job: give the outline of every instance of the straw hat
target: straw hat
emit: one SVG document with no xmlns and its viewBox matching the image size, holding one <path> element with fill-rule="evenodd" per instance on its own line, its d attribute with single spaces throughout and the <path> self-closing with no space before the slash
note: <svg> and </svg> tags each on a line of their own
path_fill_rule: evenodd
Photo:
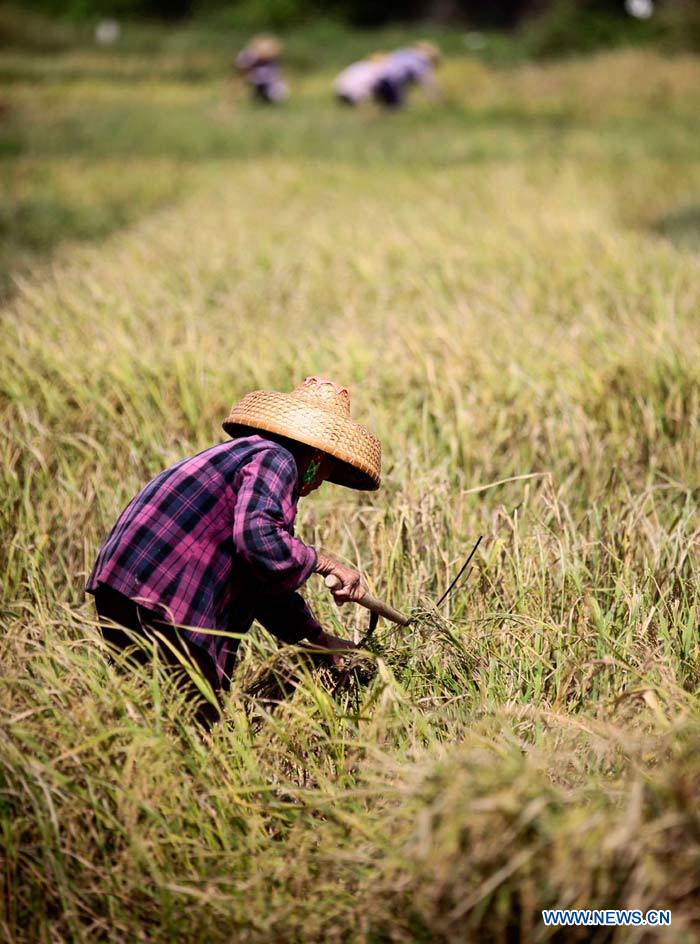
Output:
<svg viewBox="0 0 700 944">
<path fill-rule="evenodd" d="M 424 55 L 434 67 L 440 63 L 442 56 L 441 52 L 438 46 L 434 43 L 423 39 L 415 44 L 415 48 Z"/>
<path fill-rule="evenodd" d="M 283 48 L 281 43 L 276 37 L 269 35 L 261 35 L 253 38 L 250 44 L 251 51 L 258 59 L 270 61 L 277 59 L 281 54 Z"/>
<path fill-rule="evenodd" d="M 267 431 L 316 448 L 336 459 L 329 481 L 355 489 L 377 490 L 380 484 L 381 449 L 379 440 L 363 426 L 354 422 L 350 416 L 350 397 L 347 389 L 323 378 L 309 377 L 290 393 L 267 391 L 253 391 L 233 406 L 230 414 L 223 424 L 224 430 L 234 438 L 256 431 Z"/>
</svg>

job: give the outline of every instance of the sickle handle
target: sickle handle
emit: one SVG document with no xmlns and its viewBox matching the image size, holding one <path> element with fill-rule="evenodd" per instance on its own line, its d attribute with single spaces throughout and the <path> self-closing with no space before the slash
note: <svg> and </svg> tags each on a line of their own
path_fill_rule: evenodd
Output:
<svg viewBox="0 0 700 944">
<path fill-rule="evenodd" d="M 365 592 L 359 601 L 355 601 L 370 611 L 391 621 L 399 625 L 406 626 L 411 622 L 409 618 L 386 603 Z M 330 574 L 325 577 L 325 584 L 327 588 L 331 590 L 336 589 L 342 585 L 341 581 L 335 574 Z"/>
</svg>

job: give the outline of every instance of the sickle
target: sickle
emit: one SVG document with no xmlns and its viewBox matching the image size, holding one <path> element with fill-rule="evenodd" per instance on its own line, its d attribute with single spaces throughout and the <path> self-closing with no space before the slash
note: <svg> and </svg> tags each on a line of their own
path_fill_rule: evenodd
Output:
<svg viewBox="0 0 700 944">
<path fill-rule="evenodd" d="M 377 616 L 382 616 L 399 625 L 408 626 L 411 622 L 410 618 L 403 614 L 386 603 L 365 592 L 357 602 Z M 332 590 L 342 586 L 341 580 L 334 574 L 328 574 L 325 579 L 325 586 Z M 371 632 L 375 628 L 371 625 Z"/>
</svg>

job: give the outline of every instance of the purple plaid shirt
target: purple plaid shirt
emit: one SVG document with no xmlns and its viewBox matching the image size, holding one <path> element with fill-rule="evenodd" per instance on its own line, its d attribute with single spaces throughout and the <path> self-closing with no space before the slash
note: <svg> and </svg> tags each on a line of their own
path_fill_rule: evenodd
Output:
<svg viewBox="0 0 700 944">
<path fill-rule="evenodd" d="M 293 536 L 298 496 L 298 471 L 294 457 L 285 447 L 258 434 L 216 445 L 161 472 L 125 507 L 102 547 L 85 589 L 92 593 L 103 584 L 163 616 L 169 622 L 192 629 L 183 630 L 191 642 L 206 649 L 216 663 L 220 681 L 229 673 L 238 640 L 197 632 L 196 627 L 245 634 L 255 618 L 272 633 L 287 642 L 296 642 L 321 628 L 296 590 L 305 582 L 316 566 L 316 551 Z"/>
</svg>

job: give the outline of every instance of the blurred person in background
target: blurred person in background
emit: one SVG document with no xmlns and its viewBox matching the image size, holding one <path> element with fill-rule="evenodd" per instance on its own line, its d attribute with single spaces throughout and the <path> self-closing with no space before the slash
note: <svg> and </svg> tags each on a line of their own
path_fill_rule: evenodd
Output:
<svg viewBox="0 0 700 944">
<path fill-rule="evenodd" d="M 129 651 L 136 664 L 149 663 L 153 647 L 175 676 L 179 686 L 196 705 L 196 717 L 206 728 L 220 717 L 221 693 L 229 688 L 240 637 L 257 620 L 283 643 L 306 641 L 340 669 L 351 643 L 326 632 L 297 591 L 313 573 L 337 576 L 339 584 L 332 592 L 337 603 L 360 599 L 364 591 L 359 573 L 297 538 L 293 533 L 298 500 L 327 481 L 353 489 L 376 490 L 380 484 L 380 444 L 374 435 L 351 419 L 349 392 L 330 381 L 310 376 L 292 392 L 254 391 L 235 404 L 222 426 L 232 439 L 180 461 L 158 474 L 126 506 L 103 544 L 85 589 L 93 596 L 103 636 L 113 648 Z"/>
<path fill-rule="evenodd" d="M 435 79 L 435 69 L 441 61 L 441 53 L 436 45 L 427 41 L 420 41 L 413 46 L 396 50 L 385 57 L 379 65 L 378 72 L 373 88 L 373 98 L 387 109 L 399 109 L 404 103 L 408 89 L 411 85 L 418 84 L 434 98 L 437 98 L 437 85 Z"/>
<path fill-rule="evenodd" d="M 354 63 L 349 66 L 338 75 L 334 82 L 333 88 L 336 99 L 339 103 L 352 106 L 356 106 L 371 99 L 373 95 L 374 88 L 380 76 L 381 63 L 387 58 L 386 53 L 380 52 L 375 52 L 365 59 Z"/>
<path fill-rule="evenodd" d="M 251 89 L 253 99 L 268 104 L 280 103 L 288 97 L 289 92 L 288 87 L 282 78 L 280 63 L 283 48 L 281 42 L 272 36 L 257 36 L 237 55 L 235 63 L 237 69 Z"/>
</svg>

